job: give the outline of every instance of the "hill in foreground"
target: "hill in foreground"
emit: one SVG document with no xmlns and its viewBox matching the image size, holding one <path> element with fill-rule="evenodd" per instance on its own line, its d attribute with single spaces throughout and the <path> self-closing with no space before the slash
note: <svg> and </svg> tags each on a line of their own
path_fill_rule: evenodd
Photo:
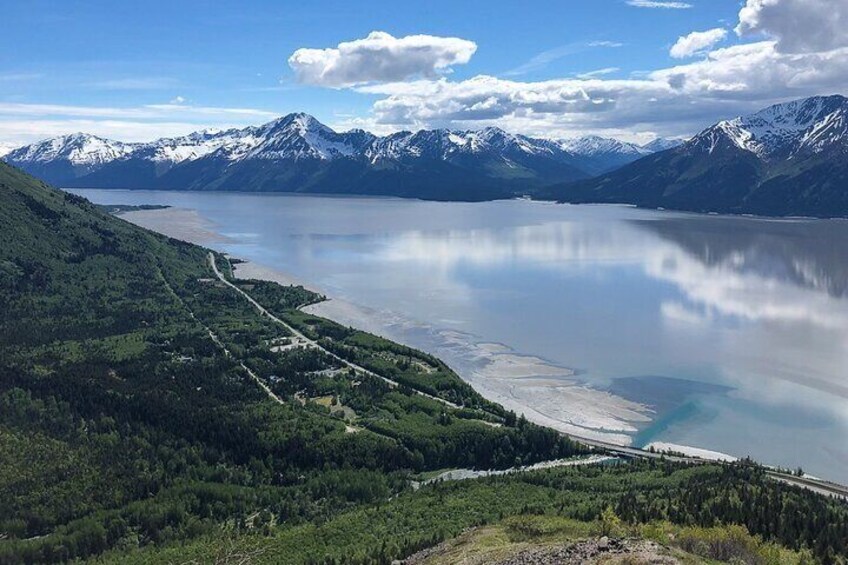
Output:
<svg viewBox="0 0 848 565">
<path fill-rule="evenodd" d="M 690 467 L 663 462 L 565 468 L 414 488 L 426 475 L 443 468 L 501 468 L 585 454 L 585 448 L 485 401 L 436 357 L 300 312 L 297 307 L 322 298 L 306 289 L 256 281 L 230 281 L 228 260 L 203 248 L 159 236 L 115 218 L 81 198 L 54 189 L 6 165 L 0 166 L 0 299 L 5 306 L 0 326 L 0 563 L 60 562 L 75 559 L 132 562 L 212 561 L 246 555 L 249 561 L 301 563 L 332 562 L 387 563 L 457 535 L 471 526 L 494 523 L 513 515 L 540 513 L 593 522 L 608 505 L 630 525 L 662 520 L 691 525 L 743 524 L 752 532 L 828 559 L 847 554 L 848 520 L 844 506 L 770 480 L 757 467 Z"/>
</svg>

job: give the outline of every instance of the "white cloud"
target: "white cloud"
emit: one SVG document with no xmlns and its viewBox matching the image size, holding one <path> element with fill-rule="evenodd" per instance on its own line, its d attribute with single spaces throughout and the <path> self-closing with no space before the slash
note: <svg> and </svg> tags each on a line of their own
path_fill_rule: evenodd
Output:
<svg viewBox="0 0 848 565">
<path fill-rule="evenodd" d="M 131 107 L 98 107 L 46 104 L 0 103 L 0 140 L 17 145 L 22 145 L 50 137 L 82 131 L 123 141 L 146 141 L 165 136 L 182 135 L 208 127 L 225 128 L 248 125 L 260 120 L 264 121 L 277 117 L 279 113 L 247 108 L 206 107 L 172 103 Z"/>
<path fill-rule="evenodd" d="M 602 40 L 596 41 L 590 41 L 587 45 L 590 47 L 606 47 L 615 48 L 624 46 L 624 43 L 616 41 Z"/>
<path fill-rule="evenodd" d="M 677 41 L 670 50 L 670 55 L 675 58 L 685 58 L 702 53 L 712 48 L 718 43 L 725 39 L 727 35 L 727 30 L 720 28 L 716 28 L 701 32 L 693 32 L 687 35 L 679 37 Z"/>
<path fill-rule="evenodd" d="M 604 67 L 606 68 L 597 69 L 595 70 L 577 74 L 576 77 L 582 79 L 590 79 L 615 73 L 621 70 L 619 67 Z"/>
<path fill-rule="evenodd" d="M 132 77 L 128 78 L 112 79 L 89 83 L 89 87 L 106 90 L 154 90 L 170 88 L 179 84 L 178 80 L 168 77 Z"/>
<path fill-rule="evenodd" d="M 848 49 L 788 56 L 776 51 L 774 41 L 756 42 L 710 51 L 703 60 L 647 73 L 643 78 L 609 79 L 599 76 L 541 81 L 518 81 L 483 75 L 460 81 L 443 79 L 367 86 L 357 90 L 384 96 L 372 106 L 372 121 L 383 128 L 410 129 L 426 127 L 474 128 L 495 125 L 533 135 L 569 135 L 576 131 L 649 130 L 664 136 L 689 135 L 719 119 L 757 110 L 774 102 L 811 95 L 848 90 Z"/>
<path fill-rule="evenodd" d="M 128 142 L 143 141 L 150 141 L 158 138 L 185 135 L 207 127 L 194 122 L 172 121 L 149 122 L 125 120 L 71 119 L 8 120 L 0 118 L 0 139 L 11 140 L 6 143 L 12 146 L 21 146 L 52 137 L 79 132 L 84 132 L 106 138 Z M 237 124 L 221 124 L 220 128 L 231 127 Z"/>
<path fill-rule="evenodd" d="M 277 117 L 278 113 L 248 108 L 236 108 L 197 106 L 170 103 L 166 104 L 154 104 L 132 107 L 101 107 L 49 104 L 7 103 L 0 102 L 0 118 L 10 115 L 38 117 L 49 116 L 95 117 L 102 118 L 167 119 L 179 114 L 182 119 L 191 118 L 201 119 L 228 116 L 246 118 L 256 117 L 271 118 Z"/>
<path fill-rule="evenodd" d="M 472 127 L 497 123 L 505 127 L 516 126 L 516 130 L 537 134 L 584 127 L 591 123 L 603 126 L 610 112 L 619 115 L 633 111 L 632 101 L 666 98 L 672 90 L 660 81 L 581 79 L 567 79 L 532 82 L 512 81 L 489 76 L 477 76 L 468 80 L 455 82 L 444 79 L 436 81 L 422 81 L 368 87 L 367 92 L 387 95 L 373 105 L 373 113 L 376 123 L 404 128 L 441 126 Z"/>
<path fill-rule="evenodd" d="M 578 75 L 574 78 L 539 81 L 524 81 L 481 75 L 457 82 L 446 78 L 367 86 L 358 90 L 383 96 L 373 105 L 371 116 L 366 121 L 379 130 L 435 127 L 477 128 L 492 124 L 531 135 L 565 136 L 588 132 L 608 135 L 612 132 L 626 132 L 628 138 L 649 131 L 661 136 L 690 135 L 719 119 L 754 111 L 773 103 L 813 95 L 848 91 L 848 46 L 839 47 L 838 35 L 830 34 L 828 40 L 819 46 L 827 49 L 786 53 L 786 45 L 811 44 L 791 37 L 792 33 L 809 34 L 802 26 L 793 31 L 791 25 L 779 34 L 772 14 L 769 26 L 761 17 L 758 30 L 774 38 L 716 49 L 714 45 L 728 35 L 722 28 L 690 34 L 681 38 L 672 50 L 675 56 L 702 52 L 702 60 L 647 72 L 624 79 L 607 79 L 608 69 Z M 777 6 L 819 5 L 803 0 L 750 0 L 740 13 L 740 24 L 747 30 L 753 25 L 752 6 L 760 6 L 759 16 L 767 15 Z M 848 2 L 841 0 L 834 12 L 848 11 Z"/>
<path fill-rule="evenodd" d="M 42 78 L 44 75 L 40 73 L 5 73 L 0 75 L 0 82 L 8 82 L 27 81 L 36 80 Z"/>
<path fill-rule="evenodd" d="M 788 55 L 779 52 L 774 41 L 764 41 L 758 43 L 738 45 L 716 50 L 709 53 L 704 61 L 657 71 L 651 74 L 652 79 L 665 81 L 681 95 L 755 103 L 761 106 L 772 101 L 848 90 L 848 48 L 825 52 Z"/>
<path fill-rule="evenodd" d="M 637 0 L 628 0 L 627 4 L 631 6 L 642 8 L 676 9 L 688 9 L 693 7 L 692 4 L 686 2 L 672 1 Z"/>
<path fill-rule="evenodd" d="M 300 48 L 289 57 L 288 62 L 300 82 L 329 87 L 344 87 L 377 82 L 390 82 L 406 80 L 417 77 L 434 78 L 449 70 L 449 66 L 467 63 L 478 48 L 474 42 L 454 37 L 440 37 L 428 35 L 414 35 L 396 38 L 386 32 L 374 31 L 365 38 L 339 44 L 336 48 L 318 49 Z"/>
<path fill-rule="evenodd" d="M 517 76 L 529 73 L 546 67 L 555 61 L 567 57 L 583 52 L 591 48 L 614 48 L 621 47 L 623 44 L 619 42 L 603 40 L 584 43 L 573 43 L 544 51 L 536 55 L 526 62 L 519 66 L 504 73 L 503 76 Z"/>
<path fill-rule="evenodd" d="M 848 46 L 848 3 L 844 0 L 748 0 L 739 13 L 739 22 L 735 31 L 741 36 L 761 34 L 777 39 L 777 50 L 784 53 L 804 53 L 828 51 Z"/>
<path fill-rule="evenodd" d="M 10 142 L 0 142 L 0 158 L 18 147 L 18 144 Z"/>
</svg>

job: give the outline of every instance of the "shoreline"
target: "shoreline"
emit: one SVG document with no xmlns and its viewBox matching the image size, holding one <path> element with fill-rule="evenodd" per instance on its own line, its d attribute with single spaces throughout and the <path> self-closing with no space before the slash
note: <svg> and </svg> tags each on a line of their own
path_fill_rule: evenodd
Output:
<svg viewBox="0 0 848 565">
<path fill-rule="evenodd" d="M 363 307 L 333 297 L 323 302 L 307 306 L 304 311 L 423 350 L 443 360 L 466 382 L 485 398 L 523 415 L 533 422 L 570 435 L 625 446 L 630 445 L 639 425 L 650 423 L 652 411 L 649 407 L 580 383 L 573 369 L 559 366 L 535 356 L 517 353 L 506 345 L 476 340 L 472 335 L 415 322 L 397 314 Z"/>
<path fill-rule="evenodd" d="M 578 389 L 606 396 L 608 403 L 613 404 L 616 398 L 632 405 L 635 413 L 643 417 L 643 422 L 650 423 L 653 419 L 638 412 L 639 404 L 603 391 L 586 387 L 573 379 L 577 372 L 572 369 L 557 367 L 538 357 L 514 353 L 507 345 L 488 342 L 474 343 L 479 349 L 494 354 L 496 358 L 489 360 L 485 369 L 465 375 L 454 367 L 449 365 L 460 377 L 488 400 L 498 403 L 537 424 L 551 428 L 579 441 L 600 442 L 641 451 L 696 459 L 706 462 L 718 462 L 731 463 L 739 461 L 739 457 L 710 449 L 664 441 L 652 441 L 643 447 L 632 446 L 633 436 L 626 433 L 638 433 L 638 428 L 632 426 L 624 430 L 615 430 L 586 427 L 564 421 L 546 413 L 543 409 L 519 402 L 514 396 L 503 395 L 501 391 L 487 383 L 489 379 L 507 383 L 514 380 L 539 382 L 539 386 L 570 390 Z M 385 334 L 386 328 L 361 315 L 363 308 L 342 300 L 329 297 L 325 300 L 302 308 L 304 312 L 325 318 L 402 343 L 402 339 Z M 314 286 L 279 270 L 251 261 L 239 258 L 240 262 L 233 264 L 233 273 L 236 278 L 243 280 L 255 279 L 310 288 Z M 579 402 L 582 411 L 596 411 L 599 405 Z M 566 386 L 556 379 L 566 379 Z M 546 396 L 540 394 L 535 403 Z M 418 348 L 413 343 L 404 345 Z M 514 390 L 515 386 L 510 386 L 510 393 Z M 578 394 L 573 400 L 581 400 Z"/>
<path fill-rule="evenodd" d="M 465 381 L 484 397 L 528 418 L 532 422 L 554 429 L 569 436 L 631 448 L 638 430 L 655 420 L 657 413 L 649 406 L 587 385 L 579 380 L 574 369 L 557 365 L 541 358 L 516 352 L 507 345 L 477 340 L 475 336 L 415 322 L 395 313 L 366 308 L 332 296 L 317 285 L 263 264 L 240 258 L 243 262 L 234 265 L 234 276 L 272 281 L 284 285 L 303 286 L 329 296 L 327 300 L 303 308 L 305 312 L 358 328 L 430 353 L 442 359 Z M 217 226 L 192 209 L 172 207 L 152 210 L 136 210 L 120 213 L 118 217 L 169 237 L 221 250 L 221 246 L 234 241 L 217 231 Z M 675 446 L 675 451 L 689 450 L 693 453 L 713 454 L 717 452 L 691 446 Z"/>
<path fill-rule="evenodd" d="M 411 200 L 423 202 L 447 202 L 461 204 L 472 204 L 505 201 L 525 201 L 535 203 L 574 206 L 604 206 L 628 208 L 662 213 L 679 214 L 702 217 L 717 217 L 772 221 L 848 221 L 848 216 L 768 215 L 746 212 L 692 210 L 662 207 L 642 206 L 638 204 L 623 202 L 577 202 L 521 196 L 509 196 L 480 200 L 444 200 L 405 196 L 374 194 L 360 194 L 325 192 L 308 193 L 289 191 L 275 191 L 269 192 L 253 190 L 215 190 L 214 193 L 244 195 L 265 195 L 272 194 L 332 198 L 383 199 Z M 200 192 L 189 190 L 177 190 L 169 188 L 133 188 L 111 187 L 60 187 L 65 191 L 86 190 L 122 191 L 181 192 Z"/>
</svg>

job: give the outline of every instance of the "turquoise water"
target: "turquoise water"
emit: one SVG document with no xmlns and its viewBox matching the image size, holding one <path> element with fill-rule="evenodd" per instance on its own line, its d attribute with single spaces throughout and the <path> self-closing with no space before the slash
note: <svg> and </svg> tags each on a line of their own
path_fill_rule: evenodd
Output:
<svg viewBox="0 0 848 565">
<path fill-rule="evenodd" d="M 583 383 L 649 407 L 652 421 L 638 422 L 631 435 L 635 445 L 660 440 L 714 450 L 789 467 L 801 465 L 812 474 L 848 481 L 848 221 L 774 220 L 665 213 L 606 206 L 572 206 L 516 201 L 467 204 L 391 199 L 171 192 L 74 190 L 100 204 L 164 204 L 195 210 L 222 239 L 208 245 L 286 272 L 328 294 L 374 312 L 372 328 L 384 323 L 387 334 L 442 356 L 464 374 L 472 373 L 477 362 L 454 342 L 438 341 L 448 334 L 459 342 L 503 344 L 518 354 L 536 356 L 558 366 L 574 368 Z"/>
</svg>

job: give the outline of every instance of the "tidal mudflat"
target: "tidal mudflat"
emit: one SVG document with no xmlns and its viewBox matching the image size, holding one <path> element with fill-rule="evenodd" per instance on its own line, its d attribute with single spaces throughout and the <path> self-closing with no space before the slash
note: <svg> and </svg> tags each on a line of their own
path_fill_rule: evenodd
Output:
<svg viewBox="0 0 848 565">
<path fill-rule="evenodd" d="M 572 433 L 638 445 L 661 442 L 740 456 L 750 455 L 764 463 L 803 468 L 812 473 L 848 481 L 848 347 L 848 256 L 848 222 L 833 220 L 775 220 L 654 212 L 614 206 L 570 206 L 534 202 L 442 203 L 384 198 L 352 198 L 249 194 L 82 190 L 74 191 L 103 204 L 167 204 L 176 209 L 126 213 L 127 219 L 177 237 L 209 245 L 255 264 L 242 266 L 242 274 L 272 276 L 314 288 L 332 298 L 312 310 L 427 350 L 445 359 L 481 392 L 534 420 Z"/>
</svg>

